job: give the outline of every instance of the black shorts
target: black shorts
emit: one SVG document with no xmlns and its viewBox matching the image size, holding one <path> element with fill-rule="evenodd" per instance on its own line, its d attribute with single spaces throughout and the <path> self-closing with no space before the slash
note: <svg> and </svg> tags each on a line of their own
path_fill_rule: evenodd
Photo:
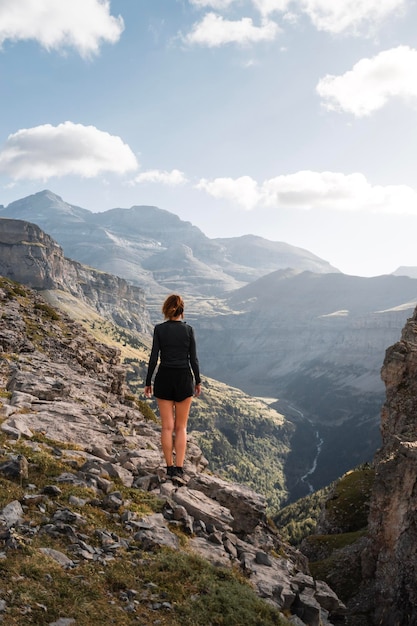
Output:
<svg viewBox="0 0 417 626">
<path fill-rule="evenodd" d="M 179 403 L 194 394 L 194 383 L 193 376 L 189 368 L 172 368 L 161 366 L 159 366 L 154 382 L 154 396 L 160 399 L 171 400 Z"/>
</svg>

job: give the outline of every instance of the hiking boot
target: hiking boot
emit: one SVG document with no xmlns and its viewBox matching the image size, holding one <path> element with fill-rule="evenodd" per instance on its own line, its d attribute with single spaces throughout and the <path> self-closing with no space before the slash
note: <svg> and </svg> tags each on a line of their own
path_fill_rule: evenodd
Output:
<svg viewBox="0 0 417 626">
<path fill-rule="evenodd" d="M 175 470 L 176 468 L 172 465 L 166 467 L 166 472 L 167 478 L 173 478 L 175 475 Z"/>
<path fill-rule="evenodd" d="M 185 485 L 186 483 L 184 472 L 182 467 L 174 467 L 174 473 L 172 479 L 173 482 L 178 485 Z"/>
</svg>

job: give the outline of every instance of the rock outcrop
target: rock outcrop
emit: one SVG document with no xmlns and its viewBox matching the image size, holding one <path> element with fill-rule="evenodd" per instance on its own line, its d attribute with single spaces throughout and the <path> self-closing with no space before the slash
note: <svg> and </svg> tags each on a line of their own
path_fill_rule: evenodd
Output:
<svg viewBox="0 0 417 626">
<path fill-rule="evenodd" d="M 416 520 L 417 498 L 417 309 L 405 325 L 400 341 L 387 350 L 381 374 L 386 387 L 386 400 L 382 412 L 382 427 L 383 445 L 375 460 L 376 477 L 372 495 L 369 522 L 369 546 L 363 557 L 363 576 L 374 593 L 374 616 L 373 623 L 382 626 L 410 626 L 417 623 L 417 529 Z"/>
<path fill-rule="evenodd" d="M 59 290 L 68 292 L 97 310 L 100 315 L 112 320 L 121 326 L 147 334 L 151 327 L 146 307 L 144 293 L 141 288 L 131 285 L 125 279 L 88 267 L 64 257 L 62 248 L 47 234 L 34 224 L 21 220 L 0 218 L 0 275 L 22 283 L 40 291 L 49 290 Z"/>
<path fill-rule="evenodd" d="M 188 548 L 218 565 L 240 568 L 260 596 L 279 609 L 293 615 L 293 623 L 312 626 L 335 623 L 343 618 L 345 607 L 326 584 L 311 577 L 301 554 L 283 543 L 277 531 L 267 523 L 264 498 L 245 487 L 224 481 L 206 472 L 207 462 L 196 444 L 190 440 L 185 466 L 186 480 L 166 481 L 159 444 L 160 428 L 156 422 L 145 420 L 137 400 L 129 394 L 119 360 L 118 350 L 96 342 L 77 324 L 62 314 L 56 316 L 36 293 L 3 279 L 0 285 L 0 387 L 2 391 L 1 428 L 12 441 L 23 439 L 35 450 L 45 445 L 69 467 L 39 494 L 33 484 L 21 502 L 11 501 L 0 513 L 0 536 L 5 557 L 24 534 L 69 537 L 67 551 L 42 548 L 44 554 L 66 567 L 73 568 L 81 560 L 88 560 L 102 566 L 120 550 L 138 544 L 144 550 L 165 546 L 177 551 L 182 545 L 172 528 L 176 525 L 189 537 Z M 80 512 L 54 505 L 52 501 L 64 483 L 82 486 L 94 493 L 88 503 L 106 510 L 120 527 L 120 537 L 103 529 L 93 540 L 80 530 L 85 523 Z M 141 516 L 129 508 L 129 502 L 117 488 L 118 484 L 148 491 L 163 501 L 162 512 Z M 29 507 L 31 503 L 39 504 L 47 514 L 40 525 L 31 525 L 23 514 L 22 506 Z M 25 479 L 23 459 L 16 459 L 15 476 Z M 72 501 L 79 509 L 87 502 L 74 497 Z"/>
</svg>

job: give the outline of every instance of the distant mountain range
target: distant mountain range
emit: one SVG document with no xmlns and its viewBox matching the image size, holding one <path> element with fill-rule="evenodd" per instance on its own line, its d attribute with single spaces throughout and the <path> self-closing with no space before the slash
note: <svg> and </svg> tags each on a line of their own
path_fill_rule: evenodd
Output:
<svg viewBox="0 0 417 626">
<path fill-rule="evenodd" d="M 251 235 L 236 238 L 210 239 L 192 224 L 165 210 L 150 206 L 135 206 L 128 209 L 118 207 L 98 214 L 67 203 L 51 191 L 45 190 L 14 202 L 6 206 L 0 206 L 0 216 L 34 222 L 62 246 L 65 256 L 109 273 L 122 277 L 143 288 L 149 293 L 164 293 L 175 289 L 187 294 L 209 296 L 222 294 L 242 286 L 275 270 L 294 267 L 319 273 L 339 271 L 327 262 L 307 251 L 281 242 L 274 242 Z"/>
</svg>

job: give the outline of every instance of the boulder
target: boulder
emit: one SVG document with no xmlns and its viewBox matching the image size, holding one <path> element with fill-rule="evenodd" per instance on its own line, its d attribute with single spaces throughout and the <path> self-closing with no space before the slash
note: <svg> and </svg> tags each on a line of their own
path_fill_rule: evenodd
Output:
<svg viewBox="0 0 417 626">
<path fill-rule="evenodd" d="M 191 478 L 188 484 L 188 489 L 198 490 L 221 505 L 228 508 L 233 518 L 233 531 L 237 533 L 251 533 L 261 523 L 265 521 L 266 517 L 266 501 L 264 497 L 245 486 L 225 481 L 220 478 L 205 474 L 198 474 Z"/>
</svg>

